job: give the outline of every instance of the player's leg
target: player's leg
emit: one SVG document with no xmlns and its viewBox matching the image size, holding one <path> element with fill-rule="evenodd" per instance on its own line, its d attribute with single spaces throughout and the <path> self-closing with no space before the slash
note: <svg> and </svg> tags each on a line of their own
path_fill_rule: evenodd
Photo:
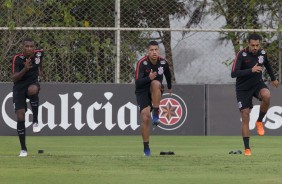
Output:
<svg viewBox="0 0 282 184">
<path fill-rule="evenodd" d="M 150 152 L 149 144 L 150 128 L 150 123 L 149 123 L 151 118 L 150 117 L 150 111 L 151 107 L 149 106 L 147 107 L 142 110 L 140 116 L 141 114 L 141 132 L 143 141 L 144 149 L 144 155 L 146 156 L 150 156 L 151 153 Z"/>
<path fill-rule="evenodd" d="M 149 90 L 144 92 L 136 94 L 137 103 L 140 111 L 141 121 L 141 133 L 143 142 L 144 150 L 143 149 L 145 157 L 146 156 L 150 156 L 149 140 L 150 132 L 150 122 L 151 100 L 151 95 L 149 91 Z"/>
<path fill-rule="evenodd" d="M 252 111 L 248 108 L 244 109 L 243 109 L 239 112 L 241 112 L 242 124 L 242 133 L 243 141 L 245 149 L 245 155 L 249 156 L 250 154 L 250 147 L 249 142 L 250 136 L 249 127 L 250 115 L 250 111 Z"/>
<path fill-rule="evenodd" d="M 246 156 L 250 156 L 251 154 L 250 143 L 249 145 L 250 139 L 250 133 L 249 129 L 250 113 L 252 106 L 253 108 L 252 99 L 252 91 L 237 91 L 236 93 L 238 104 L 240 110 L 242 121 L 242 129 L 241 127 L 242 132 L 242 136 L 245 150 L 245 154 Z"/>
<path fill-rule="evenodd" d="M 162 87 L 161 83 L 157 80 L 153 80 L 152 82 L 151 80 L 151 94 L 153 110 L 153 125 L 158 125 L 159 123 L 159 107 L 161 99 L 162 93 Z"/>
<path fill-rule="evenodd" d="M 18 135 L 20 142 L 21 147 L 21 151 L 19 156 L 22 157 L 28 156 L 27 155 L 26 139 L 26 135 L 25 120 L 25 109 L 18 109 L 17 111 L 16 109 L 17 121 L 17 129 Z"/>
<path fill-rule="evenodd" d="M 20 157 L 24 157 L 27 156 L 26 137 L 25 118 L 26 105 L 26 101 L 24 89 L 18 89 L 14 88 L 13 93 L 13 99 L 14 107 L 17 118 L 17 131 L 21 147 Z"/>
<path fill-rule="evenodd" d="M 30 100 L 30 103 L 33 114 L 33 132 L 36 133 L 40 132 L 41 130 L 41 129 L 38 124 L 38 113 L 39 99 L 39 95 L 38 97 L 40 86 L 39 88 L 39 84 L 33 84 L 28 87 L 28 96 Z"/>
<path fill-rule="evenodd" d="M 269 108 L 271 95 L 270 92 L 266 86 L 265 85 L 261 87 L 263 88 L 257 90 L 257 95 L 256 93 L 257 98 L 261 100 L 259 115 L 258 120 L 257 118 L 256 126 L 258 135 L 263 136 L 265 133 L 262 121 L 267 112 L 268 108 Z"/>
</svg>

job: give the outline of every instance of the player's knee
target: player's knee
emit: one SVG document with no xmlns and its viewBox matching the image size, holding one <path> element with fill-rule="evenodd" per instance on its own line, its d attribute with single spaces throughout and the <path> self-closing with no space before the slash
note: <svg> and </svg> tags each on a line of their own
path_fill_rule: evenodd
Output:
<svg viewBox="0 0 282 184">
<path fill-rule="evenodd" d="M 25 119 L 25 110 L 23 109 L 19 109 L 21 110 L 17 110 L 16 113 L 17 117 L 17 121 L 24 121 Z"/>
<path fill-rule="evenodd" d="M 250 113 L 249 109 L 243 109 L 242 111 L 241 109 L 242 122 L 244 122 L 244 120 L 248 122 L 248 121 L 250 117 Z"/>
<path fill-rule="evenodd" d="M 151 90 L 153 91 L 157 90 L 161 90 L 161 84 L 158 80 L 155 80 L 151 81 Z"/>
<path fill-rule="evenodd" d="M 267 101 L 270 100 L 271 96 L 270 91 L 266 90 L 267 91 L 263 91 L 261 94 L 261 98 L 263 101 Z"/>
<path fill-rule="evenodd" d="M 143 113 L 141 114 L 142 120 L 144 123 L 148 123 L 150 120 L 150 113 Z"/>
<path fill-rule="evenodd" d="M 30 85 L 28 88 L 28 94 L 29 96 L 38 94 L 39 90 L 39 87 L 35 85 Z"/>
<path fill-rule="evenodd" d="M 144 114 L 143 116 L 142 114 L 142 118 L 143 122 L 149 122 L 150 120 L 150 115 L 148 114 Z"/>
</svg>

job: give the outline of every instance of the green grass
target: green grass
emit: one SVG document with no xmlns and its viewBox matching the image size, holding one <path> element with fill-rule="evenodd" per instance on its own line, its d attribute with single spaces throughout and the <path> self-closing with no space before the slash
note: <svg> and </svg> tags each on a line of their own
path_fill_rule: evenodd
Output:
<svg viewBox="0 0 282 184">
<path fill-rule="evenodd" d="M 277 136 L 251 137 L 252 156 L 248 157 L 241 155 L 232 155 L 228 154 L 230 150 L 242 150 L 243 145 L 241 136 L 151 136 L 150 144 L 152 153 L 152 157 L 144 157 L 142 152 L 143 148 L 141 136 L 79 136 L 75 137 L 69 136 L 28 136 L 27 139 L 29 154 L 27 158 L 18 158 L 19 146 L 18 137 L 9 137 L 2 136 L 0 139 L 0 184 L 12 184 L 16 183 L 23 184 L 27 183 L 54 184 L 76 183 L 81 184 L 87 183 L 104 184 L 178 184 L 201 183 L 205 184 L 216 183 L 226 183 L 230 184 L 235 183 L 261 184 L 270 183 L 282 183 L 282 154 L 281 137 Z M 177 154 L 173 156 L 160 156 L 159 151 L 173 151 Z M 43 149 L 45 154 L 38 154 L 37 149 Z"/>
</svg>

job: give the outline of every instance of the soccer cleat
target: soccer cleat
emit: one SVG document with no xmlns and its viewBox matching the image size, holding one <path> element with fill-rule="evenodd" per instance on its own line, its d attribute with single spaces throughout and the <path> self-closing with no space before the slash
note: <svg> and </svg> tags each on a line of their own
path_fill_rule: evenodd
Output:
<svg viewBox="0 0 282 184">
<path fill-rule="evenodd" d="M 251 149 L 245 149 L 245 151 L 244 155 L 247 156 L 251 156 Z"/>
<path fill-rule="evenodd" d="M 256 126 L 257 132 L 259 136 L 263 136 L 265 133 L 264 129 L 263 124 L 262 122 L 256 122 Z"/>
<path fill-rule="evenodd" d="M 153 126 L 158 126 L 159 122 L 159 118 L 158 115 L 153 115 L 153 124 L 152 122 Z"/>
<path fill-rule="evenodd" d="M 27 157 L 27 151 L 25 150 L 21 150 L 19 156 L 20 157 Z"/>
<path fill-rule="evenodd" d="M 144 151 L 144 156 L 150 156 L 151 155 L 150 148 L 146 149 Z"/>
<path fill-rule="evenodd" d="M 34 133 L 38 133 L 42 130 L 41 129 L 38 124 L 39 123 L 33 123 L 33 131 Z"/>
</svg>

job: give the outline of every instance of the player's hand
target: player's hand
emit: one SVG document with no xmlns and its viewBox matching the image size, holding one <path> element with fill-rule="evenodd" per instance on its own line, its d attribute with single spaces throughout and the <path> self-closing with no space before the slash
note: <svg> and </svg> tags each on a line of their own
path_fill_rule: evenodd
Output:
<svg viewBox="0 0 282 184">
<path fill-rule="evenodd" d="M 252 69 L 253 74 L 254 73 L 257 72 L 258 73 L 262 72 L 263 69 L 262 66 L 258 66 L 258 62 Z"/>
<path fill-rule="evenodd" d="M 25 67 L 24 68 L 27 72 L 31 67 L 32 69 L 32 65 L 30 57 L 29 59 L 28 57 L 24 63 Z"/>
<path fill-rule="evenodd" d="M 154 80 L 156 78 L 157 74 L 157 72 L 153 72 L 152 68 L 149 75 L 150 80 Z"/>
<path fill-rule="evenodd" d="M 272 81 L 272 83 L 273 87 L 278 88 L 279 84 L 279 81 L 277 80 L 276 80 Z"/>
</svg>

